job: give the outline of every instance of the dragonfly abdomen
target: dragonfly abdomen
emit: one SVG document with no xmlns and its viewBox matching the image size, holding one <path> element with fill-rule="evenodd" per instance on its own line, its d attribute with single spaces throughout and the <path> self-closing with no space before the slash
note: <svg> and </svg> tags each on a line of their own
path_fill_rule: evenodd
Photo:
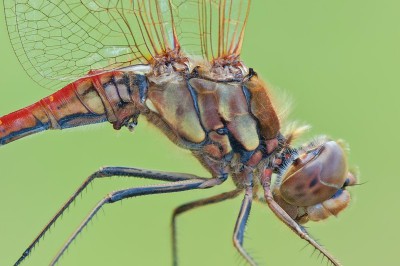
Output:
<svg viewBox="0 0 400 266">
<path fill-rule="evenodd" d="M 145 76 L 121 71 L 114 71 L 104 73 L 94 74 L 71 83 L 53 94 L 29 106 L 4 116 L 0 118 L 0 145 L 4 145 L 20 138 L 49 129 L 63 129 L 108 121 L 113 124 L 114 128 L 118 129 L 127 124 L 132 117 L 137 117 L 144 101 L 147 88 L 147 80 Z"/>
</svg>

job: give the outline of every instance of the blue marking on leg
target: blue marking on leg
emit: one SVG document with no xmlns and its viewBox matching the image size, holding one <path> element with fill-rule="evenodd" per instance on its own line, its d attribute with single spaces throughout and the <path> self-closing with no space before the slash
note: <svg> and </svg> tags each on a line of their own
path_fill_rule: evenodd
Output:
<svg viewBox="0 0 400 266">
<path fill-rule="evenodd" d="M 110 195 L 110 203 L 112 203 L 123 199 L 128 198 L 147 195 L 156 194 L 168 193 L 181 191 L 194 189 L 199 188 L 201 184 L 207 181 L 202 180 L 195 182 L 189 182 L 191 183 L 186 182 L 170 184 L 162 185 L 147 187 L 140 187 L 123 190 L 115 192 Z"/>
<path fill-rule="evenodd" d="M 251 200 L 246 199 L 246 197 L 248 197 L 247 193 L 245 196 L 245 199 L 243 200 L 240 212 L 237 223 L 238 223 L 238 227 L 237 238 L 241 246 L 243 243 L 245 229 L 250 212 L 251 208 Z"/>
</svg>

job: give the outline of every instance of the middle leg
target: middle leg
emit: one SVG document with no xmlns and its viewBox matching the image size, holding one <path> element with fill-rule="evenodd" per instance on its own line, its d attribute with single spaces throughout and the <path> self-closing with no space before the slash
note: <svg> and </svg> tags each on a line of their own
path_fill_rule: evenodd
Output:
<svg viewBox="0 0 400 266">
<path fill-rule="evenodd" d="M 228 199 L 232 199 L 237 197 L 242 191 L 242 189 L 235 189 L 235 190 L 216 195 L 208 198 L 202 199 L 184 204 L 176 208 L 173 213 L 171 223 L 171 232 L 173 259 L 173 264 L 174 266 L 178 265 L 177 247 L 177 243 L 176 234 L 177 234 L 176 221 L 178 215 L 198 207 L 206 206 L 212 204 L 218 203 Z"/>
<path fill-rule="evenodd" d="M 253 186 L 247 186 L 245 192 L 245 194 L 238 217 L 236 223 L 233 236 L 233 243 L 235 247 L 243 258 L 252 266 L 256 266 L 258 264 L 254 260 L 243 247 L 243 242 L 245 229 L 249 216 L 251 208 L 252 201 L 253 195 Z"/>
</svg>

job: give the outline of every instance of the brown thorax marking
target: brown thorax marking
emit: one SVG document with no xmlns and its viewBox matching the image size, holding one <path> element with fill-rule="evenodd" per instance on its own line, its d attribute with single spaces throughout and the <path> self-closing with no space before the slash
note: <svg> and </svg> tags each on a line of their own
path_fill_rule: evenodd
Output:
<svg viewBox="0 0 400 266">
<path fill-rule="evenodd" d="M 253 70 L 248 68 L 240 61 L 238 56 L 230 56 L 217 58 L 210 62 L 203 59 L 189 58 L 183 54 L 176 48 L 154 57 L 152 62 L 153 72 L 147 76 L 149 83 L 149 90 L 146 105 L 152 112 L 146 115 L 149 120 L 158 127 L 174 142 L 184 148 L 190 149 L 205 167 L 215 176 L 226 171 L 232 174 L 235 184 L 239 187 L 245 186 L 249 175 L 253 175 L 257 181 L 258 168 L 270 162 L 269 156 L 277 150 L 278 142 L 276 138 L 279 128 L 279 120 L 276 116 L 266 87 Z"/>
</svg>

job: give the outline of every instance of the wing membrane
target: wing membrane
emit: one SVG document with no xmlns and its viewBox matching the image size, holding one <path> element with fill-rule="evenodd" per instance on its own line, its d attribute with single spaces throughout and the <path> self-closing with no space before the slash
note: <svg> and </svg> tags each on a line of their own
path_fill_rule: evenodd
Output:
<svg viewBox="0 0 400 266">
<path fill-rule="evenodd" d="M 251 0 L 174 0 L 172 10 L 176 21 L 175 25 L 178 39 L 181 44 L 182 48 L 190 54 L 201 55 L 210 60 L 232 56 L 239 56 L 244 36 L 244 32 L 250 7 Z"/>
<path fill-rule="evenodd" d="M 166 36 L 155 45 L 148 40 L 153 40 L 155 31 L 160 32 L 159 25 L 166 25 L 172 21 L 162 21 L 170 16 L 169 5 L 158 5 L 158 1 L 102 0 L 72 0 L 68 1 L 58 0 L 19 0 L 15 1 L 5 0 L 4 5 L 8 31 L 15 52 L 23 67 L 33 80 L 45 87 L 52 87 L 59 84 L 61 80 L 70 80 L 86 74 L 89 70 L 100 69 L 110 69 L 140 63 L 148 63 L 154 55 L 169 46 Z"/>
<path fill-rule="evenodd" d="M 47 88 L 55 88 L 92 70 L 106 70 L 141 63 L 151 63 L 153 58 L 164 54 L 170 50 L 182 50 L 191 55 L 198 55 L 210 60 L 239 55 L 250 4 L 250 0 L 88 0 L 16 0 L 4 0 L 4 8 L 9 35 L 15 52 L 20 62 L 30 77 L 39 84 Z"/>
</svg>

